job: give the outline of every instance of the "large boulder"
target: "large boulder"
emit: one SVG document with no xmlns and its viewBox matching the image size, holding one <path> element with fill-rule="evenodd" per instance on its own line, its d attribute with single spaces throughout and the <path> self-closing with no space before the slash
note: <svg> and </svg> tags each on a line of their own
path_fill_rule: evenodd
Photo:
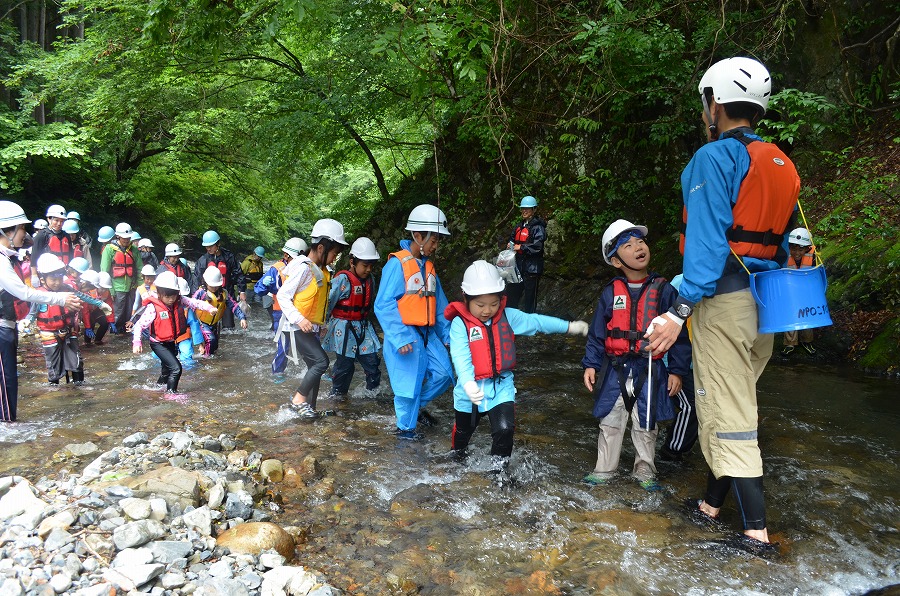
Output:
<svg viewBox="0 0 900 596">
<path fill-rule="evenodd" d="M 141 475 L 120 480 L 119 484 L 129 487 L 136 493 L 147 495 L 153 494 L 166 500 L 170 507 L 177 504 L 183 509 L 190 505 L 195 507 L 199 505 L 200 495 L 200 475 L 197 473 L 169 466 L 164 466 Z"/>
<path fill-rule="evenodd" d="M 222 533 L 217 539 L 217 545 L 229 548 L 234 553 L 239 553 L 257 555 L 268 549 L 274 549 L 288 561 L 293 560 L 295 544 L 292 536 L 278 525 L 267 522 L 248 522 L 236 526 Z"/>
</svg>

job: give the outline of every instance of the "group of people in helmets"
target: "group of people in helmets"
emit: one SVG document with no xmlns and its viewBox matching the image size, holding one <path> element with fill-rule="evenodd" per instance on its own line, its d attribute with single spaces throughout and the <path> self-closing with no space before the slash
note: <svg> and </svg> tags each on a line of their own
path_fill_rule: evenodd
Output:
<svg viewBox="0 0 900 596">
<path fill-rule="evenodd" d="M 523 223 L 508 241 L 527 277 L 515 300 L 523 302 L 522 310 L 507 305 L 508 288 L 495 265 L 478 260 L 466 269 L 461 286 L 463 300 L 448 302 L 432 257 L 443 239 L 451 234 L 442 209 L 426 203 L 411 210 L 404 227 L 408 235 L 384 262 L 377 288 L 371 271 L 381 258 L 370 238 L 358 238 L 350 248 L 350 266 L 332 277 L 331 266 L 348 245 L 340 222 L 323 218 L 314 224 L 308 245 L 297 237 L 285 242 L 282 259 L 263 273 L 257 264 L 254 292 L 270 300 L 276 347 L 271 370 L 282 381 L 287 361 L 303 359 L 308 367 L 289 402 L 302 418 L 314 420 L 321 379 L 330 365 L 326 350 L 336 352 L 332 396 L 345 397 L 356 359 L 365 370 L 367 390 L 378 390 L 381 351 L 394 395 L 396 434 L 400 439 L 419 440 L 418 426 L 434 423 L 425 406 L 452 386 L 455 417 L 451 437 L 452 448 L 463 455 L 481 417 L 489 417 L 493 454 L 501 465 L 510 456 L 515 422 L 513 371 L 516 361 L 515 336 L 539 333 L 565 333 L 588 336 L 583 382 L 595 393 L 595 413 L 600 419 L 597 468 L 585 478 L 592 485 L 604 484 L 617 467 L 624 427 L 631 416 L 633 429 L 654 433 L 660 410 L 651 408 L 650 377 L 666 392 L 681 387 L 680 375 L 693 377 L 701 449 L 710 469 L 705 494 L 689 506 L 697 516 L 716 519 L 728 492 L 734 490 L 744 526 L 742 537 L 752 547 L 770 547 L 764 508 L 762 461 L 758 443 L 756 381 L 773 353 L 772 335 L 759 333 L 748 273 L 786 266 L 790 235 L 805 248 L 793 258 L 797 267 L 812 249 L 807 230 L 794 228 L 800 180 L 788 157 L 754 133 L 754 126 L 765 113 L 771 92 L 771 78 L 765 66 L 751 58 L 732 58 L 713 63 L 699 82 L 700 105 L 709 143 L 696 153 L 680 177 L 684 204 L 680 249 L 684 257 L 683 279 L 677 290 L 650 271 L 646 227 L 620 219 L 603 236 L 603 259 L 622 273 L 603 292 L 592 324 L 532 313 L 541 265 L 528 257 L 543 257 L 544 222 L 534 217 L 537 200 L 526 196 L 521 203 Z M 174 391 L 180 372 L 176 350 L 191 310 L 200 317 L 222 317 L 227 309 L 243 320 L 230 295 L 218 298 L 217 287 L 244 288 L 245 281 L 233 255 L 218 248 L 219 236 L 212 230 L 202 237 L 208 250 L 196 267 L 206 292 L 189 299 L 179 280 L 188 277 L 177 246 L 170 244 L 155 276 L 155 292 L 133 328 L 135 352 L 140 351 L 143 330 L 164 368 L 160 380 Z M 20 299 L 50 313 L 81 310 L 82 302 L 68 286 L 52 292 L 31 289 L 14 270 L 28 219 L 18 206 L 0 201 L 0 307 L 0 374 L 3 380 L 2 419 L 16 420 L 15 329 Z M 110 272 L 116 331 L 124 330 L 134 298 L 120 297 L 137 286 L 128 279 L 142 271 L 143 256 L 131 248 L 135 232 L 126 224 L 101 231 L 101 270 Z M 74 215 L 55 205 L 47 211 L 48 224 L 34 239 L 34 258 L 80 247 L 84 258 L 89 258 Z M 634 469 L 653 474 L 653 445 L 632 433 L 638 451 Z M 693 372 L 677 354 L 686 337 L 685 321 L 690 321 L 693 346 Z M 45 283 L 59 273 L 37 262 L 37 274 Z M 374 313 L 383 331 L 383 341 L 373 331 L 369 315 Z M 669 371 L 659 359 L 674 346 Z"/>
</svg>

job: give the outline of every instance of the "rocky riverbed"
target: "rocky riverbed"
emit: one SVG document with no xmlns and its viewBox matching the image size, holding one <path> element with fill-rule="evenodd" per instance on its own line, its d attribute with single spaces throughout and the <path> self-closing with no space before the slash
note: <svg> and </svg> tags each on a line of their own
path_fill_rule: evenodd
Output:
<svg viewBox="0 0 900 596">
<path fill-rule="evenodd" d="M 270 486 L 282 480 L 284 471 L 280 461 L 237 448 L 239 438 L 227 435 L 198 437 L 191 430 L 164 433 L 152 438 L 140 431 L 125 438 L 120 445 L 102 454 L 94 443 L 70 444 L 53 456 L 62 463 L 95 457 L 81 472 L 63 469 L 55 476 L 30 481 L 20 476 L 0 477 L 0 596 L 71 594 L 89 596 L 124 594 L 183 595 L 295 595 L 326 596 L 341 593 L 295 561 L 295 538 L 303 529 L 279 526 L 268 520 L 279 508 Z M 313 480 L 318 466 L 308 460 L 303 468 Z"/>
</svg>

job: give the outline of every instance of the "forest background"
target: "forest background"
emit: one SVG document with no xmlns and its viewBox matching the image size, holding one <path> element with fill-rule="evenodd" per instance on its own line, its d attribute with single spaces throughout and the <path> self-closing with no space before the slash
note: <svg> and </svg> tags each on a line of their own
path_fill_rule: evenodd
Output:
<svg viewBox="0 0 900 596">
<path fill-rule="evenodd" d="M 620 216 L 650 226 L 654 268 L 671 277 L 681 268 L 675 239 L 681 212 L 680 171 L 704 140 L 697 83 L 712 62 L 733 55 L 755 56 L 772 70 L 776 93 L 759 131 L 791 155 L 804 181 L 801 200 L 816 243 L 828 266 L 830 306 L 836 325 L 824 334 L 825 352 L 877 372 L 900 370 L 900 211 L 897 194 L 900 165 L 900 3 L 857 0 L 690 1 L 413 0 L 78 0 L 3 1 L 0 25 L 0 193 L 22 204 L 34 219 L 52 202 L 80 212 L 89 232 L 126 220 L 157 245 L 177 241 L 196 257 L 201 233 L 214 227 L 239 258 L 261 243 L 273 258 L 287 236 L 307 235 L 315 219 L 328 215 L 344 222 L 350 236 L 369 235 L 385 257 L 395 247 L 408 209 L 424 201 L 438 204 L 448 215 L 453 235 L 439 256 L 445 288 L 453 288 L 470 260 L 494 256 L 516 223 L 519 198 L 529 193 L 540 200 L 539 214 L 549 221 L 548 266 L 542 285 L 541 311 L 567 316 L 589 316 L 601 284 L 612 276 L 596 252 L 601 232 Z"/>
</svg>

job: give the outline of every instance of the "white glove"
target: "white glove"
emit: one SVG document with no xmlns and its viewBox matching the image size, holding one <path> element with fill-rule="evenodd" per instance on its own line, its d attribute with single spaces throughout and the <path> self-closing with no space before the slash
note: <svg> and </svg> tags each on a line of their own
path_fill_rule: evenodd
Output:
<svg viewBox="0 0 900 596">
<path fill-rule="evenodd" d="M 576 335 L 587 336 L 589 329 L 589 325 L 587 322 L 578 320 L 569 322 L 567 334 L 572 335 Z"/>
<path fill-rule="evenodd" d="M 654 318 L 651 322 L 646 332 L 647 336 L 653 333 L 655 326 L 663 326 L 671 321 L 670 319 L 661 315 Z M 671 317 L 680 329 L 683 325 L 685 320 L 670 313 L 667 313 L 668 317 Z"/>
<path fill-rule="evenodd" d="M 479 405 L 484 398 L 484 392 L 475 380 L 464 383 L 463 388 L 469 398 L 474 405 Z"/>
</svg>

